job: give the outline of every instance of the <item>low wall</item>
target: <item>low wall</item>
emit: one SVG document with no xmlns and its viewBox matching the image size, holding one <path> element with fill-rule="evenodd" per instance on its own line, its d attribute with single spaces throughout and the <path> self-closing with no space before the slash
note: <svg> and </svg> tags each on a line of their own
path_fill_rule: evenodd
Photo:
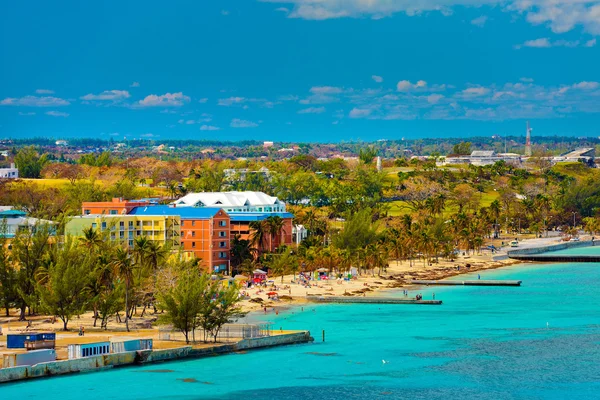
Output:
<svg viewBox="0 0 600 400">
<path fill-rule="evenodd" d="M 574 242 L 565 242 L 547 246 L 542 247 L 528 248 L 508 251 L 507 254 L 509 258 L 513 256 L 524 255 L 531 255 L 554 251 L 555 251 L 573 248 L 586 247 L 595 246 L 597 241 L 576 241 Z"/>
<path fill-rule="evenodd" d="M 243 339 L 236 344 L 236 350 L 242 350 L 258 348 L 264 348 L 268 347 L 309 342 L 313 340 L 309 331 L 303 331 L 301 332 L 297 332 L 266 337 Z"/>
<path fill-rule="evenodd" d="M 116 367 L 127 366 L 190 358 L 199 358 L 230 353 L 239 350 L 263 348 L 275 346 L 308 342 L 313 340 L 308 331 L 303 331 L 267 337 L 244 339 L 234 344 L 226 344 L 203 348 L 195 349 L 191 346 L 168 349 L 132 351 L 133 352 L 116 353 L 84 358 L 49 362 L 37 364 L 33 366 L 23 366 L 0 369 L 0 383 L 43 377 L 90 371 L 96 371 Z"/>
</svg>

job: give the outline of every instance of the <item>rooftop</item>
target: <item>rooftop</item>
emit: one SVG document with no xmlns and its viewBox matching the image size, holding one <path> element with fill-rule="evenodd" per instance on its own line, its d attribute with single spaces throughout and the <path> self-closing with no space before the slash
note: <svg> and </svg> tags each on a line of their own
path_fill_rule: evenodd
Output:
<svg viewBox="0 0 600 400">
<path fill-rule="evenodd" d="M 262 192 L 243 191 L 243 192 L 235 191 L 229 192 L 213 192 L 191 193 L 173 202 L 180 207 L 238 207 L 264 205 L 271 205 L 284 204 L 276 197 L 270 196 Z"/>
<path fill-rule="evenodd" d="M 129 215 L 150 216 L 179 216 L 183 219 L 208 219 L 214 217 L 222 208 L 207 208 L 163 206 L 159 205 L 157 206 L 148 206 L 136 207 L 132 209 Z"/>
<path fill-rule="evenodd" d="M 271 216 L 278 216 L 282 218 L 293 218 L 293 214 L 288 212 L 280 213 L 240 213 L 230 212 L 229 215 L 232 222 L 238 221 L 239 222 L 257 221 L 261 221 L 266 219 Z"/>
</svg>

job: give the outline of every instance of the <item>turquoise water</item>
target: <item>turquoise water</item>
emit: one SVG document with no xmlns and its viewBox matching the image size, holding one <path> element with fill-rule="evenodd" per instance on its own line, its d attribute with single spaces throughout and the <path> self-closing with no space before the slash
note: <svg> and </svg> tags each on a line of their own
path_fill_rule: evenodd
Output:
<svg viewBox="0 0 600 400">
<path fill-rule="evenodd" d="M 589 246 L 577 248 L 573 248 L 543 253 L 543 254 L 562 255 L 600 255 L 600 245 L 597 244 L 596 246 Z"/>
<path fill-rule="evenodd" d="M 523 287 L 436 287 L 421 291 L 427 300 L 435 290 L 436 298 L 445 301 L 442 306 L 390 305 L 321 305 L 292 310 L 268 317 L 278 329 L 309 329 L 317 340 L 312 344 L 289 346 L 191 361 L 173 362 L 25 382 L 0 386 L 0 398 L 15 399 L 242 399 L 246 400 L 281 399 L 478 399 L 587 399 L 600 397 L 600 289 L 600 266 L 595 264 L 553 264 L 541 266 L 517 266 L 482 273 L 482 279 L 522 279 Z M 321 342 L 321 330 L 326 330 L 326 342 Z M 191 377 L 198 382 L 183 382 Z"/>
</svg>

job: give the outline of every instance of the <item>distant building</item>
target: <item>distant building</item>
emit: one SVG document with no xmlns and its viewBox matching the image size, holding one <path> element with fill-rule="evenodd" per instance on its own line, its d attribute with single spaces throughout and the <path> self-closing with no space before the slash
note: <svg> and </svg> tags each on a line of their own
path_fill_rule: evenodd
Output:
<svg viewBox="0 0 600 400">
<path fill-rule="evenodd" d="M 69 143 L 65 140 L 57 140 L 56 142 L 55 140 L 55 145 L 58 146 L 67 146 L 68 144 Z"/>
<path fill-rule="evenodd" d="M 258 171 L 253 171 L 247 168 L 235 169 L 224 169 L 223 172 L 227 180 L 231 182 L 234 181 L 242 182 L 246 181 L 248 176 L 252 174 L 257 174 L 261 176 L 266 179 L 271 179 L 271 174 L 269 169 L 265 167 L 261 167 Z"/>
<path fill-rule="evenodd" d="M 268 148 L 273 147 L 274 143 L 275 142 L 269 141 L 264 141 L 263 144 L 263 148 L 267 149 Z"/>
<path fill-rule="evenodd" d="M 519 154 L 511 153 L 500 153 L 498 154 L 493 151 L 473 151 L 470 155 L 448 156 L 440 160 L 440 165 L 465 164 L 469 164 L 479 166 L 492 165 L 499 161 L 503 161 L 508 163 L 517 164 L 521 164 L 521 157 Z"/>
<path fill-rule="evenodd" d="M 0 168 L 0 179 L 4 178 L 5 179 L 15 179 L 19 177 L 18 170 L 15 165 L 14 163 L 11 163 L 9 168 Z"/>
<path fill-rule="evenodd" d="M 580 161 L 593 163 L 595 159 L 595 148 L 580 148 L 560 156 L 555 157 L 551 160 L 555 163 L 558 162 L 578 162 Z"/>
</svg>

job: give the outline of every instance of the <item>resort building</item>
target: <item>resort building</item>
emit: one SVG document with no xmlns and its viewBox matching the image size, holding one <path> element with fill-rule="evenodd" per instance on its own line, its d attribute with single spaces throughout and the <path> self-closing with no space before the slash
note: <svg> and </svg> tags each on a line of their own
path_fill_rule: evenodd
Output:
<svg viewBox="0 0 600 400">
<path fill-rule="evenodd" d="M 286 205 L 276 197 L 270 196 L 262 192 L 243 191 L 245 192 L 231 191 L 229 192 L 214 192 L 192 193 L 188 194 L 172 203 L 177 207 L 217 207 L 222 208 L 228 213 L 284 213 L 286 210 Z"/>
<path fill-rule="evenodd" d="M 520 164 L 522 160 L 520 154 L 510 153 L 496 153 L 493 151 L 473 151 L 470 155 L 448 156 L 440 160 L 438 164 L 442 165 L 463 164 L 469 164 L 479 166 L 492 165 L 499 161 L 504 161 L 507 163 L 516 164 Z"/>
<path fill-rule="evenodd" d="M 51 221 L 28 217 L 25 212 L 13 209 L 12 207 L 0 206 L 0 238 L 14 238 L 18 233 L 27 232 L 34 232 L 39 226 L 46 225 L 50 230 L 51 235 L 55 235 L 55 223 Z"/>
<path fill-rule="evenodd" d="M 18 168 L 16 168 L 15 164 L 11 163 L 9 168 L 0 168 L 0 179 L 15 179 L 19 177 Z"/>
<path fill-rule="evenodd" d="M 151 206 L 147 207 L 138 207 L 132 210 L 130 216 L 139 217 L 154 217 L 158 216 L 169 217 L 175 217 L 180 220 L 179 235 L 182 251 L 189 253 L 193 253 L 195 257 L 201 259 L 204 267 L 215 272 L 225 272 L 229 270 L 230 259 L 231 224 L 229 215 L 222 208 L 183 208 L 172 206 Z"/>
<path fill-rule="evenodd" d="M 146 206 L 153 204 L 158 204 L 158 199 L 125 200 L 120 198 L 114 198 L 109 202 L 82 202 L 82 215 L 122 215 L 129 214 L 135 207 Z"/>
</svg>

